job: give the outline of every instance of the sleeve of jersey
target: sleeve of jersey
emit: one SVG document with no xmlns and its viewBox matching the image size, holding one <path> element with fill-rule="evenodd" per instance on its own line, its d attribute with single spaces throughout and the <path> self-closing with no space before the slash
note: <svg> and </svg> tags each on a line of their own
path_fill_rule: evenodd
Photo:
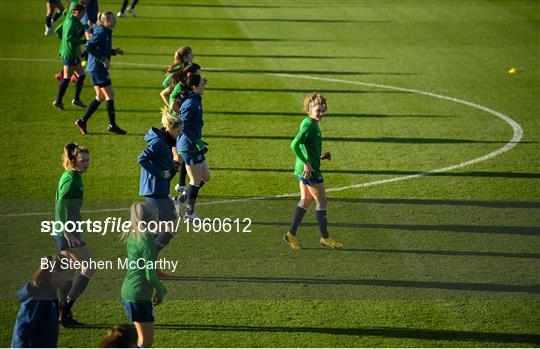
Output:
<svg viewBox="0 0 540 349">
<path fill-rule="evenodd" d="M 177 96 L 181 94 L 181 85 L 179 82 L 174 88 L 170 95 L 169 100 L 169 106 L 172 107 Z"/>
<path fill-rule="evenodd" d="M 162 83 L 162 87 L 165 88 L 169 87 L 170 81 L 173 75 L 173 73 L 169 73 L 165 78 Z"/>
<path fill-rule="evenodd" d="M 152 175 L 158 178 L 162 177 L 162 172 L 153 164 L 152 160 L 156 155 L 159 151 L 159 147 L 158 142 L 154 144 L 148 144 L 146 148 L 142 151 L 138 158 L 138 164 Z"/>
<path fill-rule="evenodd" d="M 309 124 L 302 124 L 302 125 L 298 133 L 291 143 L 291 148 L 296 157 L 302 161 L 302 162 L 307 163 L 308 161 L 308 157 L 307 152 L 304 145 L 308 135 L 309 131 Z"/>
<path fill-rule="evenodd" d="M 195 112 L 193 105 L 189 99 L 182 106 L 180 115 L 184 126 L 182 131 L 185 137 L 194 145 L 198 139 L 195 132 L 192 128 L 192 123 L 195 117 Z"/>
<path fill-rule="evenodd" d="M 72 196 L 70 195 L 73 182 L 73 177 L 69 176 L 62 179 L 62 181 L 59 185 L 58 190 L 58 198 L 56 203 L 55 210 L 57 215 L 56 219 L 66 223 L 68 216 L 68 203 Z"/>
<path fill-rule="evenodd" d="M 145 268 L 145 275 L 147 280 L 156 290 L 156 297 L 161 298 L 168 292 L 162 282 L 158 279 L 154 269 L 152 268 Z M 150 261 L 154 261 L 152 250 L 156 248 L 150 242 L 147 238 L 145 245 L 143 253 L 143 257 L 146 262 Z"/>
</svg>

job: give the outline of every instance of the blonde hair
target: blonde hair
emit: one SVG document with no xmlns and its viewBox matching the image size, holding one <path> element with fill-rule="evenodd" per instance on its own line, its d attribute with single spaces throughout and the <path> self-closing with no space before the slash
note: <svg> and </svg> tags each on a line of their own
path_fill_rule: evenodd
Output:
<svg viewBox="0 0 540 349">
<path fill-rule="evenodd" d="M 162 114 L 161 123 L 164 128 L 169 130 L 172 129 L 183 126 L 183 124 L 180 118 L 175 116 L 170 112 L 168 108 L 163 107 L 161 110 Z"/>
<path fill-rule="evenodd" d="M 74 143 L 70 143 L 64 146 L 64 151 L 62 157 L 63 166 L 65 170 L 69 170 L 74 168 L 75 164 L 77 161 L 77 156 L 82 153 L 84 153 L 89 154 L 89 150 Z"/>
<path fill-rule="evenodd" d="M 67 257 L 58 254 L 46 256 L 47 262 L 47 268 L 40 267 L 34 274 L 30 280 L 30 284 L 32 288 L 39 288 L 49 286 L 51 286 L 51 276 L 53 273 L 64 272 L 65 270 L 61 268 L 62 260 Z M 55 267 L 51 267 L 52 264 Z"/>
<path fill-rule="evenodd" d="M 325 111 L 327 110 L 327 102 L 325 97 L 323 96 L 318 92 L 314 92 L 306 97 L 304 100 L 304 104 L 303 104 L 305 113 L 309 113 L 310 109 L 318 105 L 322 105 L 323 106 Z"/>
<path fill-rule="evenodd" d="M 99 12 L 97 18 L 97 24 L 100 25 L 104 25 L 104 21 L 105 17 L 110 16 L 112 16 L 114 19 L 114 13 L 110 11 L 106 11 L 108 12 Z"/>
<path fill-rule="evenodd" d="M 146 202 L 134 202 L 131 206 L 131 228 L 129 231 L 121 233 L 120 240 L 126 243 L 130 235 L 133 235 L 137 241 L 140 241 L 141 237 L 144 233 L 144 231 L 139 230 L 140 224 L 138 223 L 143 222 L 158 221 L 159 217 L 159 211 L 152 205 Z"/>
</svg>

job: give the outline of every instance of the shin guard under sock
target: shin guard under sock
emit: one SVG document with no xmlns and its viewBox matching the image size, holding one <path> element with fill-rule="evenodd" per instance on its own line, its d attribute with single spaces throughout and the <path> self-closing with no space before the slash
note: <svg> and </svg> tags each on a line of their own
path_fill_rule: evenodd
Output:
<svg viewBox="0 0 540 349">
<path fill-rule="evenodd" d="M 101 102 L 95 99 L 93 99 L 89 104 L 82 118 L 83 122 L 87 122 L 89 119 L 98 108 L 100 106 Z"/>
<path fill-rule="evenodd" d="M 327 226 L 327 210 L 325 209 L 317 209 L 316 212 L 316 219 L 318 223 L 321 237 L 325 239 L 329 237 Z"/>
<path fill-rule="evenodd" d="M 290 229 L 290 231 L 289 229 L 291 235 L 296 236 L 297 230 L 302 221 L 302 220 L 304 216 L 307 211 L 307 209 L 300 206 L 296 206 L 291 224 Z"/>
</svg>

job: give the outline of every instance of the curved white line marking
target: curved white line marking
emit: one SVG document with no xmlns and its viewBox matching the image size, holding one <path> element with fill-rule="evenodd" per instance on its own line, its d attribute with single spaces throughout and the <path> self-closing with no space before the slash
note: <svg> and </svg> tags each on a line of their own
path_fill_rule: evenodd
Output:
<svg viewBox="0 0 540 349">
<path fill-rule="evenodd" d="M 508 151 L 517 145 L 523 136 L 523 129 L 518 123 L 506 115 L 481 105 L 471 102 L 456 98 L 419 90 L 386 85 L 338 79 L 318 77 L 303 75 L 279 73 L 260 73 L 264 75 L 277 76 L 282 77 L 295 78 L 358 85 L 413 93 L 441 99 L 468 106 L 488 113 L 498 117 L 511 126 L 513 130 L 513 137 L 506 145 L 490 153 L 480 157 L 453 165 L 411 175 L 403 176 L 334 188 L 328 188 L 326 192 L 334 192 L 378 185 L 406 180 L 426 176 L 433 174 L 447 172 L 472 165 L 495 157 L 503 153 Z M 227 203 L 245 202 L 265 199 L 293 197 L 298 196 L 298 193 L 291 193 L 272 196 L 266 196 L 237 199 L 228 199 L 199 203 L 198 205 L 207 205 Z M 25 61 L 48 62 L 58 62 L 58 60 L 31 58 L 27 59 L 23 58 L 0 58 L 0 61 Z M 162 68 L 167 66 L 158 64 L 135 63 L 125 62 L 115 62 L 115 65 L 137 66 Z M 17 217 L 50 215 L 50 212 L 36 212 L 34 213 L 22 213 L 1 215 L 1 217 Z M 127 208 L 117 208 L 115 209 L 83 210 L 84 213 L 127 211 Z M 216 71 L 223 70 L 218 68 L 206 68 Z"/>
</svg>

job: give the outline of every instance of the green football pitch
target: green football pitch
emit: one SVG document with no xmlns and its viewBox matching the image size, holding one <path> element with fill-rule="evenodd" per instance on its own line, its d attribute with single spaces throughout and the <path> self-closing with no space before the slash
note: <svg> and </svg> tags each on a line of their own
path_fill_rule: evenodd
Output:
<svg viewBox="0 0 540 349">
<path fill-rule="evenodd" d="M 49 235 L 40 231 L 40 221 L 53 219 L 55 188 L 63 169 L 60 161 L 63 145 L 72 141 L 91 149 L 91 166 L 84 178 L 85 192 L 84 219 L 102 220 L 109 216 L 128 218 L 128 206 L 138 199 L 139 169 L 136 159 L 145 144 L 143 136 L 150 127 L 159 125 L 160 89 L 163 74 L 177 47 L 191 46 L 208 82 L 204 98 L 204 138 L 210 145 L 207 157 L 213 178 L 201 191 L 198 214 L 211 218 L 251 219 L 250 232 L 186 232 L 185 227 L 159 256 L 180 262 L 173 279 L 164 281 L 169 292 L 163 304 L 155 308 L 156 324 L 155 347 L 356 347 L 361 346 L 402 347 L 532 347 L 540 345 L 540 158 L 540 1 L 418 1 L 284 1 L 250 1 L 140 0 L 137 17 L 120 18 L 113 34 L 113 47 L 121 47 L 126 55 L 113 58 L 110 72 L 116 94 L 117 123 L 129 132 L 126 136 L 108 135 L 104 106 L 90 119 L 88 136 L 81 136 L 73 123 L 83 112 L 70 105 L 73 84 L 65 96 L 66 112 L 56 111 L 51 104 L 56 94 L 59 39 L 43 36 L 45 0 L 1 0 L 0 5 L 1 130 L 0 207 L 0 346 L 9 346 L 18 306 L 14 293 L 39 266 L 39 258 L 57 251 Z M 323 148 L 334 156 L 322 166 L 329 198 L 329 227 L 332 236 L 346 246 L 339 251 L 320 249 L 313 207 L 308 213 L 297 235 L 303 249 L 295 254 L 282 241 L 298 199 L 298 185 L 293 175 L 294 157 L 289 147 L 303 117 L 302 104 L 305 95 L 317 90 L 328 98 L 328 115 L 320 124 L 324 139 Z M 125 270 L 99 270 L 73 312 L 88 328 L 60 330 L 59 346 L 96 346 L 112 324 L 127 323 L 119 295 Z M 95 259 L 110 260 L 125 257 L 125 248 L 116 234 L 84 235 Z M 118 12 L 120 1 L 100 0 L 100 9 Z M 87 103 L 95 96 L 88 78 L 81 98 Z"/>
</svg>

